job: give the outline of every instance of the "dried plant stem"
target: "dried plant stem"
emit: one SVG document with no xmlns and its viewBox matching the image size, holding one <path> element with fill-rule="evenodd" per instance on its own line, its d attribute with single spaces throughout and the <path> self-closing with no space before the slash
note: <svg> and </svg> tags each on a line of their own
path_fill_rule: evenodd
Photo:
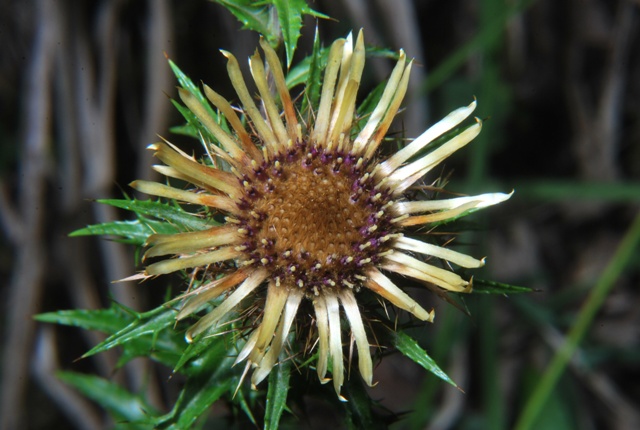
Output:
<svg viewBox="0 0 640 430">
<path fill-rule="evenodd" d="M 136 170 L 138 179 L 151 179 L 153 172 L 146 157 L 142 155 L 145 148 L 151 143 L 157 139 L 157 135 L 165 129 L 168 122 L 171 106 L 166 100 L 166 92 L 174 86 L 170 69 L 167 65 L 164 54 L 172 54 L 165 51 L 167 47 L 166 41 L 172 39 L 172 30 L 169 5 L 166 1 L 151 0 L 147 2 L 150 11 L 148 21 L 149 34 L 146 48 L 146 83 L 147 87 L 144 94 L 143 109 L 143 114 L 135 137 L 139 140 L 136 150 L 141 154 Z"/>
<path fill-rule="evenodd" d="M 6 340 L 3 349 L 3 363 L 0 414 L 0 428 L 12 429 L 21 428 L 21 417 L 17 411 L 21 411 L 28 380 L 28 366 L 30 353 L 35 325 L 31 317 L 38 309 L 46 263 L 45 259 L 43 230 L 46 213 L 45 191 L 51 112 L 50 100 L 51 76 L 54 64 L 53 49 L 57 31 L 56 20 L 50 20 L 55 4 L 44 0 L 36 1 L 37 18 L 36 26 L 39 30 L 35 36 L 32 59 L 27 74 L 24 104 L 25 117 L 24 128 L 24 139 L 21 159 L 18 210 L 21 224 L 20 235 L 16 243 L 17 251 L 13 274 L 9 286 L 8 312 Z"/>
<path fill-rule="evenodd" d="M 58 379 L 55 373 L 61 369 L 57 360 L 58 354 L 55 333 L 51 327 L 45 326 L 39 331 L 35 347 L 33 369 L 34 378 L 39 384 L 61 408 L 65 413 L 69 420 L 75 423 L 77 428 L 90 430 L 103 428 L 103 423 L 101 419 L 91 406 L 90 402 L 77 392 Z"/>
<path fill-rule="evenodd" d="M 596 91 L 597 97 L 595 101 L 586 96 L 590 92 L 586 89 L 594 84 L 581 76 L 583 64 L 589 47 L 585 40 L 587 36 L 579 32 L 570 40 L 567 59 L 568 63 L 566 81 L 567 98 L 572 125 L 575 130 L 574 149 L 583 179 L 609 182 L 617 179 L 621 174 L 616 158 L 618 158 L 621 122 L 624 97 L 623 93 L 627 80 L 627 71 L 624 65 L 628 63 L 635 20 L 634 5 L 629 1 L 620 1 L 614 22 L 609 30 L 611 39 L 611 47 L 603 67 L 603 83 Z M 569 9 L 578 17 L 574 19 L 577 23 L 585 12 L 580 6 Z M 575 6 L 582 3 L 577 2 Z"/>
</svg>

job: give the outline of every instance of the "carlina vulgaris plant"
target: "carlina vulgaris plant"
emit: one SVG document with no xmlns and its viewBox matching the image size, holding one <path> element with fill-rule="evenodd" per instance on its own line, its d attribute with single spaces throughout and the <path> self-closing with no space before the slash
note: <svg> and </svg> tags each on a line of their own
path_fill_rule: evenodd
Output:
<svg viewBox="0 0 640 430">
<path fill-rule="evenodd" d="M 335 41 L 330 47 L 318 103 L 305 115 L 297 111 L 276 52 L 264 39 L 260 41 L 265 61 L 258 51 L 249 59 L 250 71 L 260 99 L 257 105 L 245 82 L 236 57 L 226 51 L 228 74 L 242 107 L 235 107 L 205 84 L 203 93 L 220 114 L 216 119 L 202 100 L 186 89 L 179 89 L 180 100 L 218 143 L 205 142 L 211 163 L 200 162 L 166 141 L 149 146 L 165 165 L 153 166 L 160 174 L 192 184 L 187 190 L 141 179 L 131 185 L 140 192 L 198 206 L 224 216 L 224 223 L 203 230 L 149 236 L 145 258 L 172 256 L 149 264 L 137 278 L 153 277 L 187 269 L 206 273 L 201 284 L 175 298 L 183 303 L 176 317 L 179 321 L 203 310 L 214 298 L 220 301 L 185 332 L 188 342 L 219 329 L 236 310 L 248 320 L 239 325 L 247 328 L 247 339 L 235 363 L 246 361 L 245 373 L 252 367 L 251 383 L 259 385 L 277 364 L 292 328 L 312 336 L 315 341 L 307 343 L 305 354 L 317 349 L 316 370 L 321 383 L 331 380 L 339 398 L 344 379 L 343 332 L 341 321 L 345 316 L 357 349 L 359 371 L 365 383 L 372 386 L 373 374 L 369 339 L 358 296 L 364 288 L 423 321 L 433 321 L 434 312 L 425 310 L 389 277 L 389 273 L 409 277 L 433 289 L 463 293 L 472 291 L 472 281 L 431 262 L 438 259 L 465 269 L 480 268 L 485 261 L 411 236 L 419 230 L 507 200 L 511 194 L 494 193 L 445 199 L 410 200 L 407 191 L 442 161 L 474 139 L 482 131 L 480 120 L 456 133 L 450 133 L 474 112 L 477 101 L 455 110 L 411 142 L 382 160 L 379 149 L 406 94 L 412 63 L 402 51 L 375 108 L 365 120 L 356 117 L 356 98 L 365 62 L 365 48 L 362 30 L 354 41 L 352 35 Z M 311 304 L 312 312 L 298 312 L 304 300 Z M 239 312 L 253 307 L 260 306 L 260 312 Z"/>
</svg>

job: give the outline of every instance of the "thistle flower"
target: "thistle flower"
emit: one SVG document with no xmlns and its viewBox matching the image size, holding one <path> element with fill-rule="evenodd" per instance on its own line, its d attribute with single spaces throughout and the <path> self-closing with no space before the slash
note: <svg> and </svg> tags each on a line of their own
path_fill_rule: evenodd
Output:
<svg viewBox="0 0 640 430">
<path fill-rule="evenodd" d="M 478 268 L 485 261 L 407 236 L 409 229 L 452 219 L 474 210 L 492 205 L 510 198 L 508 194 L 489 194 L 440 200 L 409 200 L 404 193 L 439 163 L 475 138 L 481 130 L 481 120 L 427 154 L 422 154 L 429 144 L 467 119 L 476 108 L 476 101 L 454 111 L 403 148 L 381 162 L 378 150 L 406 93 L 412 64 L 402 50 L 380 99 L 361 130 L 357 131 L 355 120 L 356 97 L 366 59 L 362 31 L 354 44 L 351 36 L 335 41 L 330 48 L 319 101 L 306 121 L 297 113 L 276 53 L 264 40 L 260 41 L 266 62 L 257 51 L 249 60 L 251 74 L 259 93 L 261 106 L 257 106 L 246 85 L 236 58 L 226 51 L 228 73 L 247 121 L 243 122 L 229 102 L 205 84 L 204 94 L 231 126 L 225 129 L 193 94 L 180 88 L 179 95 L 186 106 L 219 143 L 208 145 L 214 164 L 205 165 L 167 142 L 149 146 L 165 165 L 154 167 L 161 174 L 193 184 L 188 190 L 148 181 L 136 181 L 131 185 L 141 192 L 207 208 L 225 215 L 225 223 L 202 231 L 151 235 L 145 257 L 176 256 L 147 265 L 143 276 L 155 276 L 187 269 L 205 268 L 210 275 L 206 283 L 180 296 L 184 303 L 176 317 L 180 320 L 197 312 L 217 297 L 223 300 L 187 330 L 187 341 L 221 326 L 243 300 L 267 295 L 257 323 L 236 360 L 255 368 L 251 380 L 254 385 L 262 381 L 275 366 L 294 322 L 317 335 L 317 372 L 320 380 L 325 383 L 330 362 L 334 389 L 339 396 L 344 377 L 342 316 L 346 316 L 358 353 L 358 368 L 366 384 L 372 385 L 372 362 L 370 345 L 358 301 L 359 290 L 368 289 L 421 320 L 432 321 L 435 313 L 426 311 L 387 276 L 392 272 L 452 292 L 469 292 L 473 285 L 456 273 L 430 263 L 435 257 L 463 268 Z M 305 299 L 311 303 L 314 315 L 297 311 Z M 267 69 L 278 96 L 270 92 Z"/>
</svg>

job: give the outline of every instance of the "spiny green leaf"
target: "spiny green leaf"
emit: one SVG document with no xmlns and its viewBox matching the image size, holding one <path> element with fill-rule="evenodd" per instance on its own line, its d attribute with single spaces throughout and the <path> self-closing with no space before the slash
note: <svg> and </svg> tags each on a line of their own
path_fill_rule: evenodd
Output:
<svg viewBox="0 0 640 430">
<path fill-rule="evenodd" d="M 174 372 L 184 372 L 183 368 L 186 364 L 190 363 L 199 358 L 205 353 L 210 350 L 217 348 L 219 342 L 224 342 L 224 349 L 231 354 L 231 350 L 237 347 L 238 339 L 225 335 L 229 330 L 229 324 L 226 323 L 235 317 L 234 312 L 230 312 L 220 320 L 216 326 L 197 336 L 188 346 L 184 351 L 174 368 Z M 225 299 L 221 297 L 209 303 L 214 307 L 221 303 Z M 244 344 L 244 339 L 240 341 Z M 230 343 L 230 339 L 234 340 Z"/>
<path fill-rule="evenodd" d="M 142 246 L 151 234 L 173 234 L 184 231 L 203 230 L 219 224 L 213 220 L 197 216 L 186 211 L 177 205 L 173 205 L 159 201 L 127 199 L 102 199 L 97 202 L 136 212 L 139 217 L 137 220 L 127 221 L 115 221 L 88 226 L 70 233 L 71 237 L 91 235 L 109 235 L 118 237 L 120 242 Z M 140 215 L 150 215 L 163 221 L 159 221 L 146 218 Z"/>
<path fill-rule="evenodd" d="M 136 212 L 137 214 L 148 215 L 175 224 L 178 231 L 197 231 L 207 229 L 220 224 L 210 219 L 206 219 L 188 212 L 183 209 L 179 206 L 166 203 L 157 200 L 113 199 L 101 199 L 97 202 Z"/>
<path fill-rule="evenodd" d="M 239 404 L 240 408 L 245 414 L 249 419 L 254 426 L 258 427 L 256 419 L 252 411 L 252 407 L 247 400 L 247 396 L 245 395 L 245 391 L 241 385 L 235 394 L 234 401 Z M 237 378 L 233 378 L 232 387 L 237 387 L 240 383 L 241 378 L 235 377 Z M 257 391 L 252 390 L 253 394 Z M 248 398 L 251 399 L 251 396 Z"/>
<path fill-rule="evenodd" d="M 121 367 L 136 357 L 148 357 L 171 368 L 175 366 L 182 354 L 185 348 L 185 343 L 181 335 L 171 327 L 167 327 L 151 334 L 146 334 L 135 337 L 122 345 L 122 353 L 118 360 L 117 367 Z"/>
<path fill-rule="evenodd" d="M 290 66 L 293 58 L 302 26 L 303 14 L 308 14 L 317 18 L 322 18 L 326 19 L 330 17 L 309 8 L 305 0 L 272 0 L 277 12 L 279 24 L 281 30 L 286 52 L 287 60 L 287 68 Z"/>
<path fill-rule="evenodd" d="M 314 40 L 314 49 L 311 55 L 306 57 L 295 65 L 289 72 L 286 77 L 286 84 L 289 89 L 306 82 L 307 88 L 311 84 L 315 85 L 319 97 L 320 86 L 321 82 L 320 76 L 320 72 L 325 69 L 328 59 L 329 49 L 318 47 L 316 51 L 316 43 Z M 317 106 L 317 101 L 316 104 L 311 104 L 311 106 Z"/>
<path fill-rule="evenodd" d="M 378 429 L 387 427 L 376 421 L 372 410 L 372 400 L 363 385 L 361 378 L 356 377 L 352 377 L 344 384 L 344 393 L 348 401 L 344 404 L 347 414 L 349 428 L 360 429 Z"/>
<path fill-rule="evenodd" d="M 473 293 L 496 294 L 505 294 L 503 295 L 518 293 L 529 293 L 535 291 L 531 288 L 513 285 L 486 280 L 473 278 Z"/>
<path fill-rule="evenodd" d="M 386 80 L 385 82 L 380 83 L 369 93 L 358 107 L 357 112 L 358 117 L 362 117 L 371 113 L 375 108 L 379 102 L 382 95 L 387 84 Z M 365 123 L 368 118 L 364 118 Z"/>
<path fill-rule="evenodd" d="M 286 84 L 289 89 L 306 82 L 308 87 L 311 77 L 314 63 L 317 69 L 317 77 L 313 81 L 319 88 L 320 84 L 320 72 L 326 68 L 330 48 L 320 46 L 320 41 L 317 30 L 314 40 L 314 46 L 312 54 L 299 61 L 288 73 L 286 77 Z M 383 57 L 397 60 L 399 56 L 397 52 L 370 46 L 365 47 L 367 57 Z M 384 87 L 386 83 L 380 84 Z"/>
<path fill-rule="evenodd" d="M 121 330 L 117 332 L 83 355 L 83 359 L 97 353 L 105 351 L 114 347 L 122 345 L 144 335 L 156 333 L 174 324 L 177 310 L 161 306 L 151 311 L 140 314 L 136 314 L 135 320 Z"/>
<path fill-rule="evenodd" d="M 150 235 L 157 233 L 168 234 L 174 234 L 180 231 L 169 223 L 142 218 L 131 221 L 116 221 L 88 226 L 70 233 L 71 237 L 94 235 L 105 236 L 117 236 L 116 241 L 129 244 L 140 246 L 144 245 Z"/>
<path fill-rule="evenodd" d="M 389 49 L 376 46 L 371 46 L 366 46 L 366 53 L 367 57 L 375 57 L 392 59 L 397 61 L 399 58 L 399 52 L 394 50 Z"/>
<path fill-rule="evenodd" d="M 199 140 L 204 138 L 206 142 L 216 142 L 215 137 L 211 133 L 198 119 L 193 112 L 186 107 L 182 105 L 177 101 L 172 99 L 171 101 L 175 108 L 180 112 L 187 122 L 187 125 L 183 126 L 182 130 L 189 134 L 186 134 Z"/>
<path fill-rule="evenodd" d="M 169 63 L 181 86 L 193 95 L 204 107 L 207 112 L 221 127 L 224 131 L 229 132 L 229 127 L 224 116 L 215 111 L 201 90 L 179 68 L 176 64 L 169 60 Z M 171 102 L 187 121 L 187 126 L 182 128 L 175 129 L 182 134 L 186 134 L 200 140 L 204 139 L 203 145 L 213 142 L 218 143 L 218 141 L 208 128 L 204 126 L 191 110 L 182 105 L 176 100 L 171 99 Z"/>
<path fill-rule="evenodd" d="M 75 388 L 87 397 L 91 399 L 110 412 L 118 419 L 130 422 L 132 424 L 127 428 L 151 428 L 142 424 L 136 426 L 136 422 L 144 423 L 152 416 L 157 415 L 157 411 L 140 396 L 133 394 L 116 384 L 100 377 L 72 372 L 63 371 L 56 374 L 58 378 Z"/>
<path fill-rule="evenodd" d="M 197 129 L 187 123 L 182 125 L 170 127 L 170 132 L 174 134 L 188 136 L 196 139 L 200 139 L 200 135 Z M 172 102 L 177 103 L 172 100 Z"/>
<path fill-rule="evenodd" d="M 359 133 L 364 127 L 366 123 L 369 119 L 369 116 L 373 111 L 379 102 L 381 98 L 387 83 L 386 81 L 380 83 L 369 93 L 358 107 L 357 110 L 357 121 L 355 129 L 352 133 L 355 134 Z"/>
<path fill-rule="evenodd" d="M 217 119 L 217 115 L 202 92 L 197 85 L 193 83 L 191 79 L 185 74 L 181 71 L 179 67 L 172 61 L 168 60 L 171 68 L 179 82 L 182 87 L 196 97 L 200 102 L 206 109 L 209 114 L 215 119 Z"/>
<path fill-rule="evenodd" d="M 183 367 L 189 363 L 201 357 L 207 351 L 212 348 L 214 349 L 218 347 L 218 343 L 227 341 L 229 340 L 222 336 L 213 336 L 207 332 L 206 335 L 199 336 L 191 343 L 187 347 L 175 366 L 173 371 L 176 372 L 183 371 Z"/>
<path fill-rule="evenodd" d="M 243 29 L 253 30 L 263 35 L 269 42 L 274 47 L 278 45 L 280 38 L 280 30 L 274 21 L 274 16 L 272 12 L 272 8 L 268 6 L 268 2 L 257 2 L 254 0 L 211 0 L 221 5 L 231 12 L 243 25 Z"/>
<path fill-rule="evenodd" d="M 228 9 L 243 25 L 243 28 L 255 31 L 263 35 L 275 50 L 283 41 L 287 59 L 287 68 L 291 65 L 302 27 L 303 15 L 310 15 L 317 18 L 329 19 L 329 17 L 310 8 L 304 0 L 271 0 L 258 2 L 250 0 L 212 0 Z"/>
<path fill-rule="evenodd" d="M 199 379 L 191 378 L 183 390 L 174 409 L 169 415 L 164 417 L 164 421 L 157 423 L 155 428 L 162 429 L 179 430 L 192 428 L 196 420 L 206 412 L 206 410 L 226 392 L 230 390 L 230 380 L 216 376 L 211 376 L 209 379 L 201 377 Z"/>
<path fill-rule="evenodd" d="M 281 30 L 285 48 L 287 60 L 287 69 L 291 64 L 293 55 L 297 45 L 297 41 L 300 35 L 300 30 L 302 26 L 302 8 L 306 6 L 305 0 L 273 0 L 277 13 L 279 24 Z"/>
<path fill-rule="evenodd" d="M 269 376 L 269 383 L 266 401 L 265 422 L 264 430 L 277 430 L 282 413 L 286 406 L 286 401 L 289 388 L 289 383 L 291 368 L 291 363 L 287 360 L 283 360 L 272 370 Z"/>
<path fill-rule="evenodd" d="M 192 368 L 185 386 L 172 411 L 156 420 L 156 428 L 176 430 L 191 428 L 197 419 L 204 414 L 207 409 L 226 392 L 232 390 L 231 375 L 234 357 L 229 357 L 225 348 L 225 342 L 219 342 L 211 346 L 201 358 L 191 364 Z"/>
<path fill-rule="evenodd" d="M 424 349 L 421 348 L 415 340 L 402 331 L 396 331 L 393 337 L 393 344 L 400 352 L 427 370 L 457 388 L 457 386 L 435 362 L 427 353 Z"/>
<path fill-rule="evenodd" d="M 111 334 L 120 330 L 132 321 L 134 317 L 116 305 L 114 305 L 108 309 L 90 310 L 65 310 L 41 314 L 34 317 L 37 321 L 56 324 L 79 327 L 89 330 L 97 330 L 102 332 Z"/>
</svg>

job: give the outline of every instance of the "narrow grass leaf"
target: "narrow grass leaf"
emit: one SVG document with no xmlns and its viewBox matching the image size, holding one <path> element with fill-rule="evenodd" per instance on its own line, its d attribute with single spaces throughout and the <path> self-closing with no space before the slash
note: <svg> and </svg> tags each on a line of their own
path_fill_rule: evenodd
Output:
<svg viewBox="0 0 640 430">
<path fill-rule="evenodd" d="M 458 49 L 432 71 L 422 87 L 424 91 L 429 92 L 438 87 L 449 78 L 454 75 L 457 70 L 464 65 L 471 54 L 478 51 L 492 46 L 500 41 L 499 36 L 506 30 L 506 24 L 510 18 L 526 9 L 535 2 L 533 0 L 514 1 L 510 7 L 505 7 L 503 13 L 496 15 L 490 25 L 485 25 L 479 33 L 469 42 Z"/>
<path fill-rule="evenodd" d="M 556 353 L 526 403 L 523 410 L 514 427 L 517 430 L 526 430 L 533 427 L 537 418 L 550 395 L 588 330 L 595 316 L 602 306 L 612 288 L 636 253 L 640 242 L 640 213 L 638 213 L 603 272 L 598 279 L 566 337 L 566 340 Z"/>
</svg>

